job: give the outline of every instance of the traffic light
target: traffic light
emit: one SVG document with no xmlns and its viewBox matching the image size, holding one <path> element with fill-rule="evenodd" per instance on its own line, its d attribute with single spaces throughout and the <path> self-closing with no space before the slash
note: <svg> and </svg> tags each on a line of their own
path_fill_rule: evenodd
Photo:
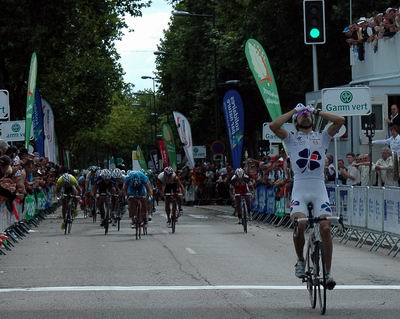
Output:
<svg viewBox="0 0 400 319">
<path fill-rule="evenodd" d="M 304 30 L 304 40 L 305 44 L 325 44 L 325 11 L 324 0 L 304 0 L 303 3 Z"/>
</svg>

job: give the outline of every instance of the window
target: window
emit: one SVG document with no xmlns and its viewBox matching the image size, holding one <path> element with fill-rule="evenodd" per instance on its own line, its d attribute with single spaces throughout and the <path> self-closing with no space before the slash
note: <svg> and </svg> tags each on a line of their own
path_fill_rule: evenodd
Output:
<svg viewBox="0 0 400 319">
<path fill-rule="evenodd" d="M 368 122 L 368 120 L 372 120 L 375 124 L 375 130 L 383 130 L 383 112 L 382 105 L 380 104 L 373 104 L 372 107 L 372 112 L 370 115 L 366 116 L 361 116 L 361 127 L 363 131 L 365 127 L 365 126 Z"/>
</svg>

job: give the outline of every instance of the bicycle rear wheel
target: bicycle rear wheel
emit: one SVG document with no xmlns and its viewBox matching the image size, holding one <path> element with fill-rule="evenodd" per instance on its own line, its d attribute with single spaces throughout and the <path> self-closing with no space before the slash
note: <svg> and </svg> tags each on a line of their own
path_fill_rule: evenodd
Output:
<svg viewBox="0 0 400 319">
<path fill-rule="evenodd" d="M 316 288 L 320 308 L 320 312 L 322 315 L 325 314 L 326 310 L 326 270 L 324 260 L 324 253 L 323 249 L 322 244 L 321 242 L 318 242 L 316 246 L 316 252 L 319 251 L 317 252 L 315 261 L 317 265 L 318 271 L 316 274 L 317 276 L 316 281 L 316 285 L 315 290 Z"/>
<path fill-rule="evenodd" d="M 109 227 L 109 223 L 110 213 L 109 208 L 107 208 L 107 212 L 106 212 L 104 221 L 105 235 L 109 234 L 108 233 Z"/>
<path fill-rule="evenodd" d="M 316 307 L 316 303 L 317 297 L 315 292 L 315 288 L 313 278 L 314 269 L 313 265 L 312 254 L 312 244 L 308 243 L 307 247 L 306 260 L 306 276 L 307 290 L 308 290 L 311 307 L 314 309 Z"/>
<path fill-rule="evenodd" d="M 245 233 L 247 233 L 247 209 L 246 205 L 243 201 L 242 199 L 242 225 Z"/>
</svg>

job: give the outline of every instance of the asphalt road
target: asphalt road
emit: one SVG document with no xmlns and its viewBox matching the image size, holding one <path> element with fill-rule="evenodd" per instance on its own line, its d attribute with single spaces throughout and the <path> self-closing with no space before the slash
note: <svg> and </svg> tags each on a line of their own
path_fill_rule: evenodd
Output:
<svg viewBox="0 0 400 319">
<path fill-rule="evenodd" d="M 49 218 L 15 249 L 6 256 L 0 256 L 0 318 L 222 318 L 319 318 L 319 312 L 310 308 L 307 291 L 294 275 L 294 258 L 290 231 L 265 225 L 253 224 L 246 235 L 232 216 L 218 212 L 196 208 L 185 208 L 184 216 L 179 220 L 176 234 L 171 234 L 163 214 L 156 214 L 149 228 L 149 235 L 137 241 L 127 219 L 123 220 L 120 233 L 114 227 L 106 237 L 102 228 L 87 219 L 78 218 L 73 225 L 71 234 L 65 237 L 60 228 L 60 219 Z M 337 289 L 328 293 L 327 318 L 400 318 L 400 258 L 387 257 L 383 252 L 375 253 L 335 243 L 333 273 L 338 284 Z"/>
</svg>

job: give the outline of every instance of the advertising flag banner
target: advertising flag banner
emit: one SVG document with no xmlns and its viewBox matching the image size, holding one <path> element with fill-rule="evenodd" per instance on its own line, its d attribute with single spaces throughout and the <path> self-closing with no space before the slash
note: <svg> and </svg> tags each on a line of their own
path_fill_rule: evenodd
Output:
<svg viewBox="0 0 400 319">
<path fill-rule="evenodd" d="M 42 99 L 39 90 L 36 89 L 35 98 L 35 102 L 32 123 L 33 121 L 33 129 L 35 144 L 35 149 L 43 158 L 44 154 L 44 137 L 43 118 Z"/>
<path fill-rule="evenodd" d="M 223 101 L 223 107 L 226 124 L 231 150 L 233 168 L 235 169 L 241 167 L 241 161 L 243 148 L 244 126 L 244 112 L 242 100 L 239 94 L 236 90 L 229 90 L 225 95 Z"/>
<path fill-rule="evenodd" d="M 56 143 L 56 138 L 54 124 L 54 115 L 52 109 L 50 105 L 46 100 L 42 98 L 42 103 L 41 101 L 43 115 L 44 115 L 43 121 L 44 141 L 44 156 L 48 158 L 50 162 L 58 163 L 58 151 Z"/>
<path fill-rule="evenodd" d="M 163 168 L 168 167 L 169 165 L 169 161 L 168 154 L 166 148 L 165 143 L 163 139 L 158 139 L 158 145 L 160 150 L 161 158 L 162 158 Z"/>
<path fill-rule="evenodd" d="M 146 161 L 143 153 L 140 147 L 141 146 L 138 146 L 136 151 L 137 153 L 139 163 L 142 169 L 146 170 L 147 171 L 148 169 Z"/>
<path fill-rule="evenodd" d="M 261 94 L 265 103 L 270 116 L 273 121 L 282 114 L 281 109 L 280 101 L 276 84 L 272 70 L 267 56 L 261 44 L 257 41 L 253 39 L 249 39 L 246 43 L 245 50 L 246 57 L 250 68 L 255 79 Z"/>
<path fill-rule="evenodd" d="M 177 160 L 176 151 L 173 133 L 171 127 L 168 123 L 163 123 L 162 126 L 162 134 L 169 160 L 171 166 L 175 171 L 177 168 Z"/>
<path fill-rule="evenodd" d="M 33 111 L 35 100 L 36 79 L 37 75 L 37 59 L 35 51 L 31 57 L 29 76 L 28 81 L 27 102 L 26 107 L 25 140 L 25 147 L 28 148 L 30 140 L 32 127 L 32 121 Z"/>
<path fill-rule="evenodd" d="M 193 150 L 193 144 L 192 140 L 191 127 L 189 122 L 186 117 L 182 114 L 178 112 L 173 112 L 174 119 L 175 121 L 180 139 L 183 145 L 184 151 L 187 159 L 187 163 L 188 167 L 192 169 L 195 166 Z"/>
<path fill-rule="evenodd" d="M 138 158 L 138 156 L 137 151 L 132 151 L 132 170 L 140 170 L 141 168 Z"/>
</svg>

